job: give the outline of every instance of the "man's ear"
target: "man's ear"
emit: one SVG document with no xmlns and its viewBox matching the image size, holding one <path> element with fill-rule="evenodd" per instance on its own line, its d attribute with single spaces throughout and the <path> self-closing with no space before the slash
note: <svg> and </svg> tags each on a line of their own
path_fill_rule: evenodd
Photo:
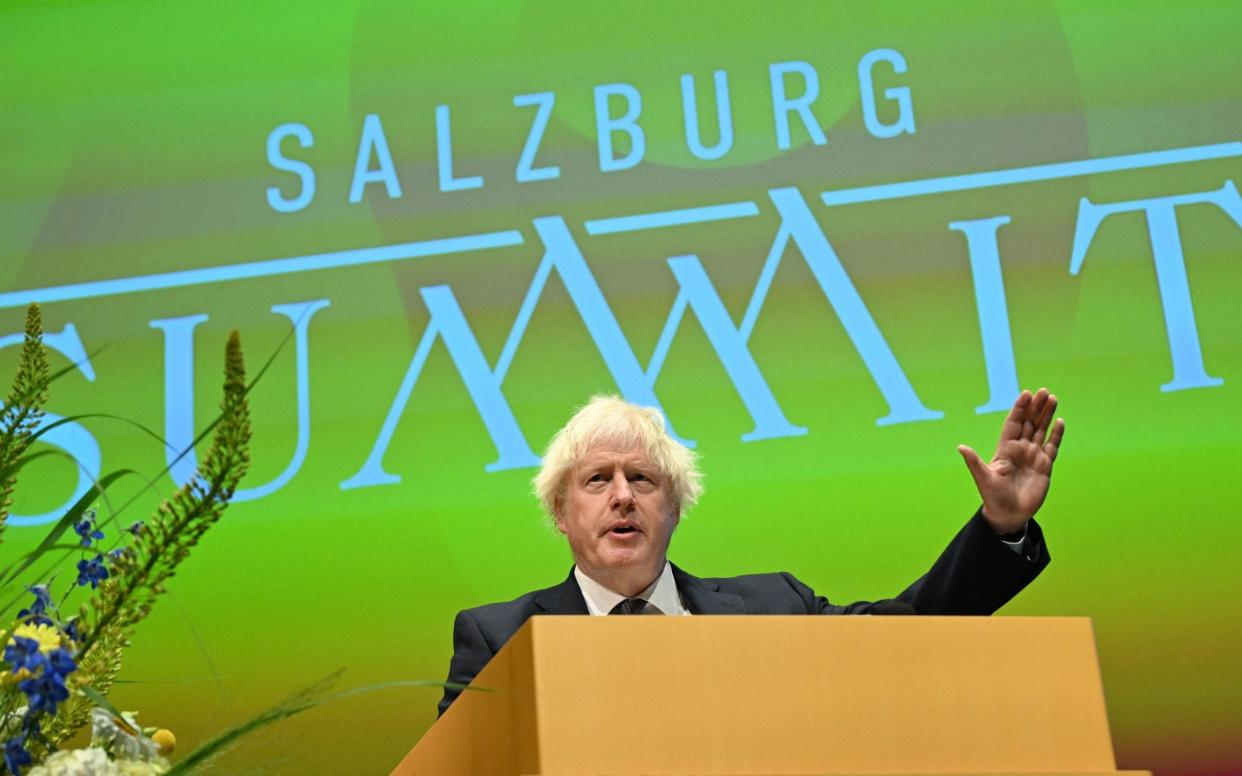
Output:
<svg viewBox="0 0 1242 776">
<path fill-rule="evenodd" d="M 562 499 L 558 497 L 553 503 L 553 513 L 554 523 L 557 529 L 560 533 L 565 534 L 564 516 Z"/>
</svg>

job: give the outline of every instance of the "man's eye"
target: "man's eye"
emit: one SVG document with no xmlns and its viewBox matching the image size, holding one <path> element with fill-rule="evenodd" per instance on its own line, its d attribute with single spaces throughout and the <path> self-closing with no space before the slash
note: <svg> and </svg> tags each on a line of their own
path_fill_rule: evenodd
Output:
<svg viewBox="0 0 1242 776">
<path fill-rule="evenodd" d="M 603 474 L 597 473 L 590 476 L 587 482 L 602 482 L 604 479 Z"/>
</svg>

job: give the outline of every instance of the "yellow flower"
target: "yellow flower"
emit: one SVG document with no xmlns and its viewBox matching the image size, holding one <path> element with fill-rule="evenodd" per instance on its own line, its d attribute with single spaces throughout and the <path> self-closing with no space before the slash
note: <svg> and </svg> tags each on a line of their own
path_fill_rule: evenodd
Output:
<svg viewBox="0 0 1242 776">
<path fill-rule="evenodd" d="M 17 626 L 14 630 L 7 644 L 13 644 L 16 637 L 32 639 L 38 643 L 40 653 L 46 655 L 54 650 L 65 646 L 66 641 L 58 629 L 51 625 L 27 623 Z M 27 669 L 23 668 L 16 673 L 6 672 L 3 677 L 3 682 L 10 685 L 15 684 L 33 675 Z"/>
<path fill-rule="evenodd" d="M 176 744 L 176 739 L 174 734 L 170 730 L 161 728 L 152 733 L 150 737 L 157 747 L 160 755 L 167 755 L 174 751 Z"/>
<path fill-rule="evenodd" d="M 51 625 L 45 624 L 36 625 L 28 623 L 19 626 L 13 631 L 13 636 L 33 639 L 39 643 L 40 652 L 46 655 L 52 651 L 63 646 L 62 635 L 58 629 Z"/>
</svg>

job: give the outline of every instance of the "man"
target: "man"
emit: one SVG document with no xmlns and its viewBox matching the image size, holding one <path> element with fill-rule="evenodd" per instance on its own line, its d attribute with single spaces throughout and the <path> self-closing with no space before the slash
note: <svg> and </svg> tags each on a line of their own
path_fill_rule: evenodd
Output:
<svg viewBox="0 0 1242 776">
<path fill-rule="evenodd" d="M 576 565 L 565 583 L 515 599 L 459 612 L 454 627 L 454 652 L 447 681 L 467 685 L 529 617 L 539 614 L 845 614 L 909 612 L 924 614 L 991 614 L 1029 583 L 1049 562 L 1041 530 L 1032 518 L 1045 499 L 1064 428 L 1063 420 L 1052 421 L 1057 399 L 1042 388 L 1034 394 L 1024 390 L 1006 417 L 995 454 L 987 464 L 969 446 L 959 448 L 984 503 L 930 569 L 892 602 L 833 605 L 788 573 L 709 579 L 695 578 L 667 562 L 669 545 L 681 516 L 695 503 L 703 488 L 693 453 L 670 437 L 659 411 L 635 406 L 615 397 L 597 397 L 580 410 L 552 440 L 535 483 L 535 491 L 558 530 L 566 536 Z M 460 691 L 446 688 L 438 709 L 442 715 Z"/>
</svg>

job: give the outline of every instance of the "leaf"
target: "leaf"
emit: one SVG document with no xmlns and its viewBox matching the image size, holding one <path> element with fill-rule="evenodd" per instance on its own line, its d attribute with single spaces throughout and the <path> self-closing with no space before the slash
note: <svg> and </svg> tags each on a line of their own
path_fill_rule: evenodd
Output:
<svg viewBox="0 0 1242 776">
<path fill-rule="evenodd" d="M 32 434 L 31 439 L 36 440 L 49 431 L 66 424 L 89 418 L 101 418 L 115 420 L 131 426 L 141 431 L 161 444 L 165 448 L 172 449 L 172 445 L 152 429 L 141 423 L 128 418 L 110 413 L 83 413 L 65 417 L 53 422 L 43 425 Z"/>
<path fill-rule="evenodd" d="M 81 516 L 99 496 L 119 478 L 129 475 L 137 475 L 136 471 L 129 469 L 121 469 L 105 475 L 80 498 L 55 524 L 52 529 L 35 550 L 23 557 L 22 561 L 11 564 L 0 573 L 0 590 L 19 576 L 35 562 L 41 555 L 50 550 L 70 527 L 77 523 Z M 1 611 L 6 611 L 12 604 L 10 603 Z"/>
<path fill-rule="evenodd" d="M 14 476 L 28 463 L 36 459 L 49 455 L 67 455 L 61 451 L 44 449 L 34 453 L 26 454 L 0 469 L 0 481 L 5 480 L 12 476 Z"/>
<path fill-rule="evenodd" d="M 194 750 L 172 767 L 165 776 L 175 776 L 186 773 L 228 750 L 243 737 L 264 727 L 330 702 L 387 689 L 414 687 L 450 687 L 458 689 L 489 691 L 484 688 L 475 688 L 455 683 L 427 680 L 398 680 L 357 687 L 329 695 L 325 694 L 345 670 L 340 669 L 305 689 L 296 693 L 247 721 L 225 731 Z"/>
<path fill-rule="evenodd" d="M 228 750 L 244 736 L 277 722 L 284 720 L 320 705 L 330 699 L 326 695 L 345 669 L 339 669 L 303 689 L 298 691 L 243 723 L 228 729 L 199 746 L 178 762 L 167 772 L 166 776 L 175 776 L 186 773 Z"/>
<path fill-rule="evenodd" d="M 77 689 L 97 706 L 102 708 L 114 717 L 127 723 L 123 714 L 112 705 L 105 695 L 99 692 L 89 685 L 83 685 Z"/>
<path fill-rule="evenodd" d="M 221 517 L 239 482 L 249 467 L 249 442 L 251 434 L 246 396 L 245 366 L 239 335 L 233 331 L 226 346 L 224 395 L 220 415 L 215 423 L 211 445 L 199 462 L 195 474 L 172 496 L 162 502 L 142 533 L 136 537 L 129 553 L 117 559 L 113 574 L 100 585 L 98 592 L 83 610 L 83 626 L 79 654 L 84 659 L 94 648 L 99 637 L 111 628 L 122 634 L 143 619 L 163 592 L 165 583 L 202 537 Z M 87 617 L 87 613 L 95 615 L 92 623 Z"/>
</svg>

